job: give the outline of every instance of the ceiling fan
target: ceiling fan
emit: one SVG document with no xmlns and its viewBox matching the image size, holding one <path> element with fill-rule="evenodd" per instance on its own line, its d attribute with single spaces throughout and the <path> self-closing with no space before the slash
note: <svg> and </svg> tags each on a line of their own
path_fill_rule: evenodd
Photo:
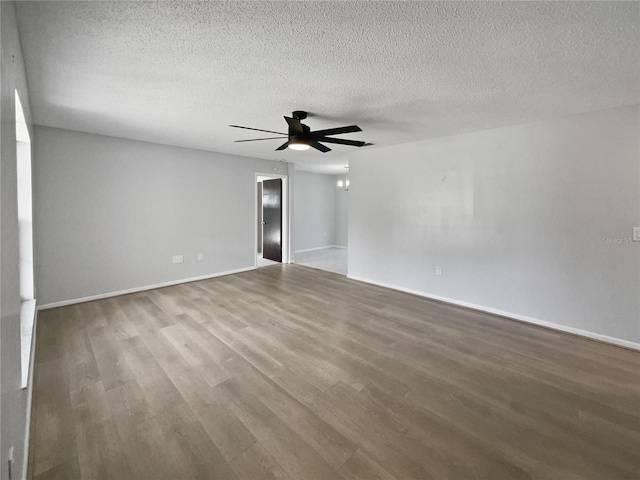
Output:
<svg viewBox="0 0 640 480">
<path fill-rule="evenodd" d="M 277 148 L 276 151 L 288 148 L 295 150 L 306 150 L 312 147 L 323 153 L 331 151 L 331 149 L 321 143 L 330 143 L 361 147 L 367 144 L 366 142 L 337 138 L 332 138 L 329 136 L 345 133 L 358 132 L 363 130 L 356 125 L 347 126 L 321 130 L 311 131 L 309 127 L 300 122 L 307 118 L 307 112 L 301 111 L 293 111 L 291 117 L 283 116 L 288 124 L 288 134 L 236 125 L 228 125 L 232 127 L 277 134 L 282 136 L 278 137 L 257 138 L 255 139 L 237 140 L 236 142 L 258 141 L 276 139 L 289 138 L 286 142 Z"/>
</svg>

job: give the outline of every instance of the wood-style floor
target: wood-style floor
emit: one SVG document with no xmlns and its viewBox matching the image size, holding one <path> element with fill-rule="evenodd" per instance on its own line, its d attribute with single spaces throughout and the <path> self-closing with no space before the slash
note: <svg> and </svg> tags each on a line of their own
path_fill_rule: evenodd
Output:
<svg viewBox="0 0 640 480">
<path fill-rule="evenodd" d="M 353 281 L 341 276 L 295 265 L 277 265 L 249 272 L 40 312 L 37 336 L 37 364 L 30 465 L 30 475 L 36 479 L 292 479 L 522 479 L 623 479 L 640 477 L 640 353 Z"/>
</svg>

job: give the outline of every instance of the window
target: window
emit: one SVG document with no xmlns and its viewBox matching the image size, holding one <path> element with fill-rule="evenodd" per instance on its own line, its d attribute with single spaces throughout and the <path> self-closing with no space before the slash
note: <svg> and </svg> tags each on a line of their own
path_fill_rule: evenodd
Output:
<svg viewBox="0 0 640 480">
<path fill-rule="evenodd" d="M 33 246 L 32 215 L 32 183 L 31 160 L 31 143 L 22 105 L 17 90 L 15 96 L 17 182 L 17 202 L 19 233 L 19 247 L 20 263 L 19 267 L 21 308 L 21 348 L 22 388 L 27 387 L 33 340 L 33 329 L 35 317 Z"/>
</svg>

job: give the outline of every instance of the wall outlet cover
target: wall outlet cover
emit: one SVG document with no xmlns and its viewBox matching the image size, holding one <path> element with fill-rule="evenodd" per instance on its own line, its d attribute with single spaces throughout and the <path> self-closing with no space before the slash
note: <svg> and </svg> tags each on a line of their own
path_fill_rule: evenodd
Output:
<svg viewBox="0 0 640 480">
<path fill-rule="evenodd" d="M 14 457 L 14 448 L 12 445 L 9 449 L 7 458 L 8 478 L 9 480 L 13 480 Z"/>
<path fill-rule="evenodd" d="M 179 263 L 183 263 L 183 256 L 181 255 L 177 255 L 173 256 L 173 263 L 175 264 Z"/>
</svg>

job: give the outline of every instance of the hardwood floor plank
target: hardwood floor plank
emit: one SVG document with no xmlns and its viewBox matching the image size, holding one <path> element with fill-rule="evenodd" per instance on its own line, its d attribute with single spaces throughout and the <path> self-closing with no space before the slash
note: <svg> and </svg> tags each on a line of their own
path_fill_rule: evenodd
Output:
<svg viewBox="0 0 640 480">
<path fill-rule="evenodd" d="M 191 405 L 206 402 L 210 394 L 210 386 L 202 377 L 199 372 L 192 368 L 174 348 L 166 337 L 160 332 L 155 334 L 145 335 L 143 340 L 160 366 L 176 388 L 184 400 Z"/>
<path fill-rule="evenodd" d="M 94 302 L 89 302 L 85 304 L 80 304 L 79 307 L 95 303 L 101 312 L 100 321 L 93 324 L 89 324 L 85 327 L 89 333 L 96 327 L 102 327 L 105 334 L 117 340 L 125 339 L 140 334 L 134 323 L 127 317 L 118 300 L 119 297 L 113 298 L 114 297 Z"/>
<path fill-rule="evenodd" d="M 297 433 L 303 439 L 331 465 L 336 469 L 340 468 L 356 449 L 355 445 L 308 408 L 299 402 L 276 384 L 258 373 L 238 378 L 255 396 L 293 431 Z"/>
<path fill-rule="evenodd" d="M 107 421 L 111 419 L 111 414 L 103 385 L 101 380 L 93 383 L 84 385 L 79 389 L 69 391 L 73 415 L 77 423 L 84 425 L 88 425 L 100 423 Z"/>
<path fill-rule="evenodd" d="M 133 474 L 128 461 L 114 421 L 110 418 L 97 422 L 87 422 L 80 420 L 76 421 L 75 431 L 78 451 L 78 460 L 80 476 L 84 479 L 99 480 L 107 479 L 114 480 L 133 478 Z M 67 478 L 76 478 L 71 476 Z"/>
<path fill-rule="evenodd" d="M 270 410 L 239 381 L 235 379 L 231 379 L 215 387 L 222 391 L 232 410 L 264 447 L 292 478 L 304 478 L 322 480 L 339 479 L 343 477 L 323 459 L 319 453 L 310 446 L 298 435 L 285 424 L 283 420 Z"/>
<path fill-rule="evenodd" d="M 321 397 L 315 401 L 314 409 L 321 418 L 351 441 L 359 445 L 359 447 L 394 476 L 399 479 L 412 479 L 417 480 L 438 478 L 434 473 L 426 469 L 418 462 L 404 452 L 402 446 L 397 444 L 387 437 L 385 429 L 366 421 L 362 421 L 361 412 L 350 404 L 341 405 L 339 409 L 331 402 Z"/>
<path fill-rule="evenodd" d="M 131 371 L 125 358 L 120 346 L 115 339 L 109 337 L 105 332 L 105 327 L 97 327 L 90 333 L 89 338 L 104 387 L 106 391 L 135 379 L 135 375 Z"/>
<path fill-rule="evenodd" d="M 169 478 L 180 479 L 184 478 L 197 479 L 205 479 L 236 480 L 238 477 L 225 460 L 224 455 L 217 447 L 196 417 L 185 403 L 158 415 L 155 420 L 159 426 L 164 442 L 163 449 L 168 466 Z M 215 415 L 223 415 L 223 412 L 216 412 Z"/>
<path fill-rule="evenodd" d="M 154 415 L 176 406 L 184 402 L 184 399 L 154 357 L 140 337 L 136 336 L 127 338 L 121 342 L 124 355 L 128 362 L 129 369 L 135 377 L 146 399 L 151 415 Z"/>
<path fill-rule="evenodd" d="M 42 338 L 42 341 L 38 341 L 37 347 L 38 351 L 38 362 L 44 363 L 62 358 L 64 354 L 64 345 L 63 347 L 65 323 L 67 324 L 70 310 L 67 306 L 62 308 L 47 310 L 38 313 L 38 339 Z"/>
<path fill-rule="evenodd" d="M 181 355 L 191 367 L 199 371 L 202 378 L 211 386 L 217 385 L 230 377 L 230 375 L 220 363 L 214 361 L 207 350 L 199 345 L 198 337 L 190 334 L 179 324 L 175 324 L 162 330 L 162 334 L 167 338 L 175 350 L 179 352 Z"/>
<path fill-rule="evenodd" d="M 266 450 L 258 442 L 237 457 L 231 462 L 231 466 L 242 480 L 293 480 Z"/>
<path fill-rule="evenodd" d="M 269 377 L 274 383 L 281 387 L 283 391 L 290 395 L 303 405 L 310 407 L 313 403 L 313 399 L 322 391 L 308 382 L 306 378 L 288 367 L 284 367 L 280 371 Z"/>
<path fill-rule="evenodd" d="M 80 478 L 80 471 L 77 457 L 73 457 L 39 474 L 35 475 L 34 480 L 66 480 L 74 478 Z"/>
<path fill-rule="evenodd" d="M 80 327 L 69 329 L 62 342 L 64 350 L 63 356 L 65 368 L 68 375 L 70 391 L 74 391 L 88 385 L 92 385 L 101 379 L 97 362 L 86 329 Z"/>
<path fill-rule="evenodd" d="M 141 422 L 126 435 L 120 434 L 120 438 L 128 460 L 128 464 L 133 474 L 133 478 L 140 479 L 152 478 L 169 480 L 177 478 L 182 472 L 179 468 L 182 464 L 182 459 L 170 448 L 174 443 L 168 444 L 156 419 L 147 419 Z"/>
<path fill-rule="evenodd" d="M 354 453 L 339 470 L 345 477 L 354 480 L 397 480 L 393 476 L 381 467 L 380 465 L 359 449 L 354 452 Z"/>
<path fill-rule="evenodd" d="M 191 407 L 203 428 L 226 460 L 231 461 L 254 445 L 258 441 L 250 431 L 227 406 L 219 394 L 217 389 L 211 388 L 211 395 L 207 398 L 207 403 L 201 402 L 192 405 Z"/>
<path fill-rule="evenodd" d="M 116 423 L 120 437 L 127 437 L 132 435 L 136 429 L 144 427 L 146 423 L 152 416 L 150 407 L 146 400 L 144 393 L 136 381 L 130 381 L 121 385 L 105 391 L 105 395 L 108 403 L 111 414 Z"/>
<path fill-rule="evenodd" d="M 69 383 L 63 360 L 58 359 L 44 362 L 39 362 L 36 374 L 34 395 L 35 401 L 34 419 L 35 425 L 33 443 L 40 447 L 34 450 L 33 463 L 33 475 L 37 476 L 43 472 L 63 464 L 67 465 L 63 470 L 70 468 L 75 462 L 68 463 L 73 458 L 77 464 L 77 454 L 73 415 L 69 389 Z"/>
</svg>

